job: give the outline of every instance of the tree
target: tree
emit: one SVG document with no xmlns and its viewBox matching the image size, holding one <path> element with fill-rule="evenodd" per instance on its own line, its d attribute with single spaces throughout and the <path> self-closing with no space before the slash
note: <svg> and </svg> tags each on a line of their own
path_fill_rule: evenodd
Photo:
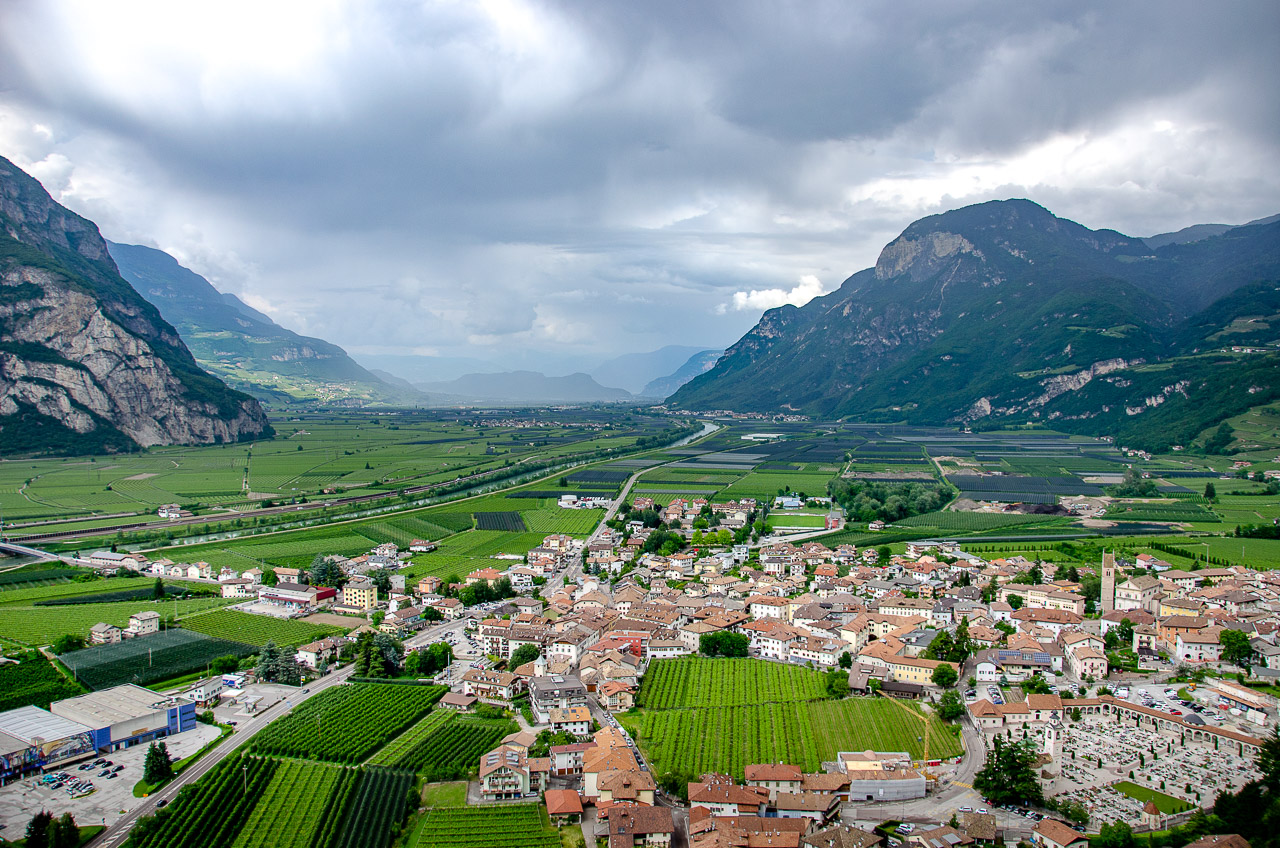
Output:
<svg viewBox="0 0 1280 848">
<path fill-rule="evenodd" d="M 308 571 L 311 585 L 316 586 L 339 588 L 346 582 L 346 576 L 340 567 L 333 561 L 322 555 L 317 555 L 313 560 Z"/>
<path fill-rule="evenodd" d="M 882 545 L 876 548 L 880 563 L 887 563 L 892 555 L 892 551 L 888 545 Z"/>
<path fill-rule="evenodd" d="M 960 718 L 964 713 L 965 709 L 961 698 L 957 690 L 949 689 L 942 694 L 938 704 L 937 711 L 940 718 L 947 720 L 954 720 Z"/>
<path fill-rule="evenodd" d="M 933 683 L 938 686 L 944 688 L 949 688 L 955 685 L 959 676 L 955 668 L 948 663 L 942 663 L 935 668 L 931 676 Z"/>
<path fill-rule="evenodd" d="M 72 635 L 63 635 L 52 644 L 52 652 L 56 655 L 62 655 L 86 647 L 86 643 L 84 639 L 78 636 Z"/>
<path fill-rule="evenodd" d="M 1212 481 L 1206 483 L 1204 490 L 1203 497 L 1207 500 L 1211 501 L 1216 501 L 1216 487 Z"/>
<path fill-rule="evenodd" d="M 844 651 L 840 656 L 838 661 L 841 668 L 846 669 L 850 669 L 852 664 L 852 656 L 849 651 Z"/>
<path fill-rule="evenodd" d="M 533 644 L 524 644 L 515 650 L 512 654 L 508 664 L 509 669 L 514 670 L 520 666 L 533 661 L 537 659 L 541 656 L 541 652 L 537 646 Z"/>
<path fill-rule="evenodd" d="M 391 593 L 391 586 L 390 573 L 385 569 L 380 568 L 373 571 L 369 574 L 369 578 L 378 591 L 380 597 L 386 598 Z"/>
<path fill-rule="evenodd" d="M 270 639 L 260 652 L 256 672 L 259 679 L 266 681 L 273 680 L 279 657 L 279 651 L 274 642 Z"/>
<path fill-rule="evenodd" d="M 1120 643 L 1126 646 L 1131 646 L 1133 642 L 1134 632 L 1134 626 L 1131 620 L 1125 617 L 1115 631 Z"/>
<path fill-rule="evenodd" d="M 80 844 L 80 830 L 73 817 L 68 811 L 50 823 L 51 830 L 50 843 L 51 848 L 77 848 Z"/>
<path fill-rule="evenodd" d="M 1050 691 L 1048 682 L 1038 673 L 1022 683 L 1021 687 L 1024 694 L 1048 694 Z"/>
<path fill-rule="evenodd" d="M 847 696 L 849 692 L 848 672 L 837 666 L 828 670 L 825 676 L 824 685 L 828 697 L 838 699 Z"/>
<path fill-rule="evenodd" d="M 161 600 L 166 597 L 166 592 L 163 580 L 157 576 L 153 586 L 152 599 Z"/>
<path fill-rule="evenodd" d="M 1098 838 L 1091 840 L 1091 845 L 1095 848 L 1134 848 L 1136 842 L 1130 825 L 1124 822 L 1117 822 L 1113 824 L 1102 824 Z"/>
<path fill-rule="evenodd" d="M 1220 635 L 1220 643 L 1222 647 L 1221 655 L 1223 659 L 1238 666 L 1247 676 L 1250 672 L 1256 653 L 1250 642 L 1247 634 L 1241 631 L 1224 629 Z"/>
<path fill-rule="evenodd" d="M 1003 737 L 996 735 L 983 767 L 976 775 L 973 784 L 976 789 L 993 804 L 1001 806 L 1010 804 L 1027 805 L 1042 805 L 1043 795 L 1035 770 L 1038 754 L 1033 740 L 1027 739 L 1016 742 L 1006 742 Z"/>
<path fill-rule="evenodd" d="M 152 742 L 148 748 L 145 758 L 143 780 L 147 783 L 155 786 L 173 778 L 174 774 L 171 761 L 167 752 L 167 748 L 163 742 L 158 743 Z"/>
<path fill-rule="evenodd" d="M 266 568 L 263 572 L 262 577 L 262 584 L 266 586 L 277 586 L 279 579 L 274 569 L 270 568 Z"/>
<path fill-rule="evenodd" d="M 239 668 L 239 659 L 233 655 L 226 655 L 213 659 L 210 665 L 211 672 L 215 675 L 220 675 L 236 672 Z"/>
<path fill-rule="evenodd" d="M 50 829 L 53 819 L 51 812 L 41 810 L 29 821 L 26 831 L 26 845 L 30 848 L 50 848 Z"/>
<path fill-rule="evenodd" d="M 699 651 L 704 655 L 710 657 L 720 656 L 727 657 L 744 657 L 748 656 L 750 641 L 747 635 L 723 631 L 702 634 L 699 639 Z"/>
<path fill-rule="evenodd" d="M 1213 434 L 1206 440 L 1204 449 L 1207 454 L 1220 454 L 1230 453 L 1228 448 L 1234 440 L 1234 430 L 1228 422 L 1224 421 Z"/>
</svg>

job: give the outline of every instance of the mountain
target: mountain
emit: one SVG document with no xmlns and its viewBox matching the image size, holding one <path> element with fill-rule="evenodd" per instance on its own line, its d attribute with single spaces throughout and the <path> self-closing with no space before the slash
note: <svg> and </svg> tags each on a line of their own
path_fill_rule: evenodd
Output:
<svg viewBox="0 0 1280 848">
<path fill-rule="evenodd" d="M 412 402 L 417 398 L 414 390 L 390 386 L 352 360 L 343 349 L 323 340 L 299 335 L 279 325 L 232 294 L 218 292 L 205 278 L 186 268 L 166 252 L 147 247 L 106 242 L 122 276 L 176 328 L 201 365 L 258 397 L 286 402 L 299 400 Z"/>
<path fill-rule="evenodd" d="M 502 371 L 502 367 L 471 357 L 456 357 L 398 354 L 357 354 L 357 359 L 373 372 L 389 373 L 400 379 L 412 383 L 445 381 L 455 379 L 469 373 L 494 373 Z"/>
<path fill-rule="evenodd" d="M 1090 230 L 1023 199 L 979 204 L 916 221 L 883 250 L 875 267 L 853 275 L 836 291 L 805 304 L 769 310 L 752 330 L 727 350 L 713 369 L 682 386 L 667 402 L 675 408 L 804 413 L 920 423 L 989 423 L 1039 419 L 1079 430 L 1116 427 L 1177 397 L 1195 395 L 1166 361 L 1214 346 L 1221 349 L 1226 313 L 1211 318 L 1217 304 L 1248 285 L 1280 280 L 1280 223 L 1239 226 L 1211 238 L 1152 249 L 1144 241 L 1109 230 Z M 1276 378 L 1262 373 L 1238 392 L 1243 402 L 1272 392 Z M 1231 364 L 1212 357 L 1197 363 L 1199 377 L 1208 381 Z M 1237 306 L 1265 318 L 1271 315 L 1248 300 Z M 1198 339 L 1186 334 L 1191 326 L 1201 326 Z M 1112 387 L 1106 400 L 1100 399 L 1103 385 Z M 1100 397 L 1081 407 L 1080 398 Z"/>
<path fill-rule="evenodd" d="M 670 374 L 650 381 L 638 394 L 643 397 L 660 398 L 667 398 L 687 382 L 711 369 L 723 353 L 723 350 L 701 350 L 689 357 L 680 367 Z"/>
<path fill-rule="evenodd" d="M 549 377 L 538 372 L 526 371 L 466 374 L 452 381 L 414 384 L 419 390 L 433 394 L 445 395 L 469 402 L 511 404 L 586 403 L 611 403 L 632 401 L 632 395 L 624 390 L 602 386 L 585 373 L 576 373 L 560 377 Z"/>
<path fill-rule="evenodd" d="M 632 393 L 643 394 L 642 388 L 650 382 L 669 374 L 684 364 L 691 355 L 700 352 L 703 348 L 675 345 L 669 345 L 651 352 L 625 354 L 604 362 L 591 371 L 590 375 L 601 385 L 621 387 Z M 661 395 L 648 395 L 656 398 Z"/>
<path fill-rule="evenodd" d="M 0 452 L 87 452 L 117 451 L 162 444 L 209 444 L 270 436 L 273 431 L 259 403 L 202 370 L 175 329 L 121 277 L 95 224 L 57 204 L 36 180 L 0 157 Z"/>
<path fill-rule="evenodd" d="M 1236 225 L 1216 224 L 1198 224 L 1173 232 L 1146 237 L 1142 240 L 1150 247 L 1157 248 L 1170 244 L 1185 244 L 1224 234 L 1228 231 L 1236 228 Z M 1273 223 L 1280 220 L 1280 215 L 1276 215 L 1265 218 L 1255 220 L 1241 226 L 1252 226 Z"/>
</svg>

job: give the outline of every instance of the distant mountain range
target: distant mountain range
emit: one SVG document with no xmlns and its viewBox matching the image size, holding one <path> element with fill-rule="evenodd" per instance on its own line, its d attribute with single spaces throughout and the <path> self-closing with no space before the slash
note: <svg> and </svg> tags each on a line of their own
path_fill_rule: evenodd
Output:
<svg viewBox="0 0 1280 848">
<path fill-rule="evenodd" d="M 665 397 L 665 395 L 650 395 L 643 390 L 653 381 L 666 377 L 682 367 L 691 356 L 701 352 L 703 348 L 680 345 L 670 345 L 651 352 L 625 354 L 606 361 L 590 371 L 590 375 L 601 385 L 620 387 L 633 394 L 651 397 Z"/>
<path fill-rule="evenodd" d="M 689 357 L 680 367 L 670 374 L 652 380 L 642 388 L 639 395 L 649 398 L 667 398 L 687 382 L 711 369 L 723 353 L 723 350 L 700 350 Z"/>
<path fill-rule="evenodd" d="M 1274 219 L 1217 232 L 1194 229 L 1143 240 L 1108 230 L 1091 230 L 1023 199 L 979 204 L 916 221 L 883 250 L 875 267 L 854 274 L 836 291 L 805 304 L 772 309 L 709 370 L 681 387 L 667 402 L 682 409 L 804 413 L 875 420 L 993 426 L 1039 420 L 1070 431 L 1113 435 L 1157 447 L 1191 442 L 1206 426 L 1280 395 L 1280 224 Z M 1262 352 L 1232 351 L 1249 346 Z"/>
<path fill-rule="evenodd" d="M 415 388 L 439 398 L 458 402 L 532 405 L 568 403 L 616 403 L 633 401 L 634 397 L 626 390 L 602 386 L 586 373 L 576 373 L 560 377 L 550 377 L 534 371 L 513 371 L 509 372 L 467 374 L 451 381 L 415 384 Z"/>
<path fill-rule="evenodd" d="M 224 443 L 272 435 L 272 429 L 258 400 L 231 388 L 201 369 L 174 327 L 121 276 L 96 225 L 56 203 L 35 179 L 0 157 L 0 452 L 96 453 L 129 450 L 151 445 Z"/>
<path fill-rule="evenodd" d="M 424 401 L 413 389 L 389 385 L 351 359 L 343 349 L 324 340 L 299 335 L 279 325 L 232 294 L 220 292 L 202 276 L 180 265 L 174 257 L 155 248 L 106 242 L 122 276 L 176 328 L 201 365 L 234 385 L 260 398 L 283 402 L 322 400 L 327 403 L 384 402 L 410 405 Z"/>
</svg>

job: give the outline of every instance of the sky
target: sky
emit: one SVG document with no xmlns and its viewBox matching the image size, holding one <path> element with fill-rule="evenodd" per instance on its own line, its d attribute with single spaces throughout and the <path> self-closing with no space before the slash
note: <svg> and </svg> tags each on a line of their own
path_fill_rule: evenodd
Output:
<svg viewBox="0 0 1280 848">
<path fill-rule="evenodd" d="M 518 0 L 463 2 L 171 2 L 7 0 L 0 5 L 0 153 L 38 178 L 58 201 L 95 221 L 109 239 L 158 247 L 289 328 L 339 344 L 354 354 L 462 356 L 554 374 L 589 368 L 608 357 L 668 345 L 727 346 L 752 327 L 763 310 L 833 291 L 916 218 L 990 199 L 1025 197 L 1088 226 L 1143 236 L 1205 222 L 1239 223 L 1280 212 L 1279 4 L 1272 2 L 874 2 L 526 2 Z"/>
</svg>

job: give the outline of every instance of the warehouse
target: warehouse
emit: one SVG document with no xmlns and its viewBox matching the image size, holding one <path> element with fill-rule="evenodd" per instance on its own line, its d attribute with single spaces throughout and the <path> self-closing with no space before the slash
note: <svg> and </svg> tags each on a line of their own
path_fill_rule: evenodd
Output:
<svg viewBox="0 0 1280 848">
<path fill-rule="evenodd" d="M 52 713 L 91 728 L 93 746 L 103 752 L 146 742 L 190 729 L 196 724 L 196 706 L 191 701 L 169 699 L 142 687 L 127 684 L 52 703 L 50 709 Z"/>
<path fill-rule="evenodd" d="M 94 753 L 92 729 L 84 724 L 58 716 L 35 706 L 26 706 L 0 713 L 0 781 L 7 782 L 28 772 Z"/>
</svg>

